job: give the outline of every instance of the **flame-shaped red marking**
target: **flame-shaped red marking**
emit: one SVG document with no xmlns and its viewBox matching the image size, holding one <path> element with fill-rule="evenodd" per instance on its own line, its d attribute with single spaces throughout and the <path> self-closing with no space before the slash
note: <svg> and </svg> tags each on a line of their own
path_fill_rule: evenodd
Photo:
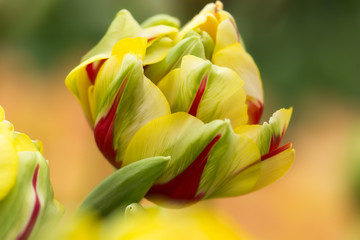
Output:
<svg viewBox="0 0 360 240">
<path fill-rule="evenodd" d="M 107 59 L 103 59 L 96 61 L 89 64 L 86 67 L 87 74 L 90 81 L 93 85 L 95 84 L 95 80 L 98 73 L 101 67 L 104 63 L 106 60 Z"/>
<path fill-rule="evenodd" d="M 261 161 L 263 161 L 276 155 L 284 151 L 289 148 L 290 148 L 291 144 L 292 143 L 288 143 L 272 151 L 269 151 L 266 155 L 265 153 L 262 157 L 261 155 Z"/>
<path fill-rule="evenodd" d="M 113 137 L 114 125 L 117 108 L 125 88 L 128 78 L 129 77 L 125 77 L 118 92 L 112 105 L 107 115 L 100 119 L 96 125 L 94 131 L 95 140 L 98 147 L 106 159 L 116 168 L 120 168 L 123 162 L 117 162 L 116 159 L 117 151 L 114 147 L 113 142 Z"/>
<path fill-rule="evenodd" d="M 275 150 L 279 147 L 281 141 L 285 133 L 285 127 L 284 125 L 282 131 L 280 135 L 273 135 L 271 136 L 271 140 L 269 150 L 268 152 L 271 152 Z"/>
<path fill-rule="evenodd" d="M 199 87 L 192 104 L 189 111 L 187 112 L 191 115 L 196 116 L 198 108 L 199 105 L 202 97 L 205 91 L 207 83 L 208 77 L 208 73 L 207 75 L 203 77 L 200 83 Z"/>
<path fill-rule="evenodd" d="M 206 164 L 208 160 L 210 151 L 222 135 L 218 134 L 212 140 L 203 150 L 193 162 L 181 173 L 173 179 L 167 183 L 163 184 L 154 185 L 149 191 L 146 196 L 152 198 L 160 197 L 165 197 L 180 202 L 185 202 L 189 203 L 194 202 L 201 200 L 205 193 L 196 194 L 199 186 L 200 180 Z"/>
<path fill-rule="evenodd" d="M 248 124 L 258 124 L 260 120 L 261 116 L 263 112 L 263 105 L 261 101 L 257 99 L 254 102 L 254 99 L 250 98 L 249 97 L 246 101 L 246 103 L 248 107 Z"/>
<path fill-rule="evenodd" d="M 37 186 L 38 173 L 39 169 L 39 163 L 36 167 L 36 168 L 33 175 L 32 184 L 35 196 L 35 201 L 32 213 L 28 222 L 25 228 L 22 233 L 21 233 L 17 236 L 16 240 L 27 240 L 30 235 L 37 220 L 40 209 L 40 202 L 36 186 Z"/>
</svg>

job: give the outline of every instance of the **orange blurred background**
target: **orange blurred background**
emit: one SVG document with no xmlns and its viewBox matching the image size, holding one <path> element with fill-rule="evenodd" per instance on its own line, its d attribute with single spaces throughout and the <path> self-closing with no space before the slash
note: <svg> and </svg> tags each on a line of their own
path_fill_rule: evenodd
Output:
<svg viewBox="0 0 360 240">
<path fill-rule="evenodd" d="M 281 179 L 269 187 L 241 197 L 208 201 L 203 203 L 214 207 L 230 216 L 240 226 L 259 239 L 275 240 L 288 239 L 353 239 L 360 239 L 360 230 L 358 230 L 360 214 L 357 210 L 350 185 L 349 173 L 353 163 L 349 160 L 351 149 L 356 146 L 352 141 L 355 129 L 360 125 L 360 116 L 359 101 L 350 97 L 324 87 L 322 91 L 307 88 L 298 90 L 302 91 L 297 99 L 281 97 L 277 91 L 284 91 L 271 84 L 271 78 L 267 77 L 264 85 L 266 97 L 264 121 L 280 106 L 288 107 L 294 105 L 293 118 L 284 141 L 291 141 L 296 151 L 295 161 L 289 172 Z M 51 177 L 56 197 L 70 212 L 74 210 L 91 190 L 103 179 L 113 171 L 111 167 L 97 149 L 92 132 L 77 101 L 65 87 L 64 80 L 69 71 L 76 66 L 84 49 L 70 48 L 56 58 L 55 64 L 45 68 L 39 66 L 35 57 L 30 53 L 0 42 L 0 103 L 6 111 L 6 118 L 14 124 L 16 130 L 26 133 L 33 139 L 40 139 L 44 145 L 44 155 L 49 161 Z M 288 95 L 297 88 L 288 90 Z"/>
</svg>

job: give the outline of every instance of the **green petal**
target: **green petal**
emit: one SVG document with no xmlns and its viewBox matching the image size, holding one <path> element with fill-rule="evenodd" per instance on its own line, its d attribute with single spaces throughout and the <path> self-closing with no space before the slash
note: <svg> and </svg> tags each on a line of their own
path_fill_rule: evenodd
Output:
<svg viewBox="0 0 360 240">
<path fill-rule="evenodd" d="M 250 165 L 242 170 L 226 184 L 211 196 L 211 198 L 220 197 L 230 197 L 242 195 L 262 188 L 272 183 L 278 179 L 282 176 L 288 171 L 294 160 L 295 152 L 291 147 L 291 144 L 287 149 L 263 161 L 260 161 Z"/>
<path fill-rule="evenodd" d="M 261 155 L 263 155 L 267 153 L 275 147 L 279 146 L 280 142 L 286 131 L 291 117 L 292 112 L 292 108 L 287 109 L 281 109 L 275 112 L 270 119 L 268 123 L 264 123 L 262 126 L 258 125 L 251 125 L 241 126 L 236 129 L 235 128 L 235 132 L 239 134 L 248 136 L 256 142 L 260 149 Z"/>
<path fill-rule="evenodd" d="M 147 28 L 158 25 L 163 25 L 170 26 L 175 28 L 179 28 L 180 24 L 180 21 L 176 18 L 166 14 L 159 14 L 154 16 L 153 16 L 145 20 L 141 25 L 142 28 Z"/>
<path fill-rule="evenodd" d="M 173 46 L 173 40 L 167 37 L 163 37 L 155 41 L 146 49 L 146 53 L 144 61 L 144 65 L 148 65 L 153 64 L 159 62 L 165 58 L 168 52 Z"/>
<path fill-rule="evenodd" d="M 116 171 L 104 180 L 89 194 L 80 207 L 80 212 L 95 212 L 101 216 L 106 216 L 115 211 L 119 210 L 119 207 L 121 212 L 131 203 L 138 202 L 143 198 L 154 182 L 159 176 L 169 160 L 169 157 L 155 157 L 151 158 L 145 159 L 129 165 Z"/>
<path fill-rule="evenodd" d="M 112 22 L 106 33 L 96 46 L 89 51 L 82 59 L 82 62 L 90 58 L 100 54 L 109 57 L 112 49 L 115 43 L 122 39 L 132 37 L 138 36 L 139 32 L 141 31 L 141 27 L 127 10 L 122 10 L 117 13 L 115 18 Z"/>
<path fill-rule="evenodd" d="M 194 37 L 189 37 L 183 40 L 178 43 L 170 50 L 165 58 L 161 61 L 155 64 L 147 66 L 145 69 L 145 75 L 152 81 L 156 84 L 168 73 L 173 69 L 179 67 L 182 59 L 186 55 L 192 55 L 200 57 L 205 59 L 205 54 L 204 47 L 199 37 L 193 36 Z"/>
<path fill-rule="evenodd" d="M 245 103 L 246 97 L 243 87 L 243 82 L 236 73 L 229 69 L 220 67 L 213 65 L 208 61 L 192 56 L 185 56 L 182 61 L 180 70 L 176 69 L 165 77 L 158 85 L 167 98 L 171 106 L 172 112 L 188 112 L 193 114 L 191 110 L 197 98 L 198 93 L 200 90 L 200 86 L 205 79 L 206 83 L 206 88 L 201 97 L 196 113 L 196 117 L 207 123 L 217 119 L 230 119 L 232 126 L 235 127 L 247 123 L 247 107 Z"/>
</svg>

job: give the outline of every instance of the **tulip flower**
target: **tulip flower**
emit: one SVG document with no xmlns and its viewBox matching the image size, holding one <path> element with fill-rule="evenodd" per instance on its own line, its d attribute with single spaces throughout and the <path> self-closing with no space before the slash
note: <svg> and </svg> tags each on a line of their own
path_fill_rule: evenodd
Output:
<svg viewBox="0 0 360 240">
<path fill-rule="evenodd" d="M 292 109 L 281 109 L 273 114 L 268 123 L 258 125 L 263 110 L 263 89 L 258 69 L 252 58 L 246 51 L 232 16 L 222 9 L 222 2 L 210 3 L 185 26 L 178 31 L 178 22 L 169 16 L 159 15 L 146 20 L 140 27 L 127 11 L 120 11 L 102 40 L 83 58 L 83 62 L 68 75 L 66 83 L 82 105 L 94 130 L 95 140 L 101 152 L 115 168 L 119 168 L 152 158 L 163 157 L 170 159 L 145 196 L 149 199 L 164 206 L 180 207 L 195 203 L 200 200 L 221 197 L 239 196 L 259 189 L 275 181 L 289 169 L 294 158 L 294 152 L 291 143 L 280 145 L 290 120 Z"/>
<path fill-rule="evenodd" d="M 42 147 L 41 142 L 33 141 L 26 135 L 21 133 L 15 132 L 11 123 L 4 119 L 4 110 L 0 105 L 0 205 L 0 239 L 11 239 L 24 240 L 33 237 L 40 228 L 42 224 L 62 215 L 62 208 L 58 202 L 54 199 L 53 192 L 49 178 L 49 170 L 47 162 L 42 155 Z"/>
</svg>

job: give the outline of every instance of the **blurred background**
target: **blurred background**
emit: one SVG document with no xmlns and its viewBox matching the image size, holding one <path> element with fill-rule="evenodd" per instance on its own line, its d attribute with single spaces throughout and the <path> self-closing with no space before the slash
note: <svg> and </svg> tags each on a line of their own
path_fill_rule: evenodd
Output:
<svg viewBox="0 0 360 240">
<path fill-rule="evenodd" d="M 224 8 L 233 15 L 248 50 L 255 60 L 261 72 L 265 95 L 265 111 L 262 120 L 267 120 L 272 112 L 281 107 L 294 106 L 293 116 L 285 141 L 292 141 L 297 155 L 291 170 L 276 183 L 260 191 L 241 197 L 205 202 L 228 215 L 241 227 L 259 239 L 360 239 L 360 46 L 360 1 L 346 0 L 341 1 L 331 0 L 223 0 Z M 209 1 L 195 0 L 134 0 L 130 1 L 116 0 L 97 1 L 93 0 L 0 0 L 0 103 L 6 111 L 7 117 L 15 126 L 16 130 L 27 133 L 32 139 L 40 139 L 44 142 L 45 156 L 49 161 L 52 181 L 57 199 L 70 210 L 75 209 L 91 189 L 113 170 L 97 150 L 91 130 L 77 101 L 65 87 L 64 80 L 69 71 L 78 64 L 81 56 L 101 38 L 118 10 L 127 8 L 140 23 L 153 14 L 166 13 L 178 17 L 184 24 Z"/>
</svg>

